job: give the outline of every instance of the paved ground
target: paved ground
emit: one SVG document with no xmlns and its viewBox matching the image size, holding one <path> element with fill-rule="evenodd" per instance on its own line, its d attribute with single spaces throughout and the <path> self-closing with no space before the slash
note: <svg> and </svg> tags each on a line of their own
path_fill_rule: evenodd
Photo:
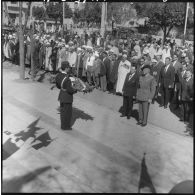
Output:
<svg viewBox="0 0 195 195">
<path fill-rule="evenodd" d="M 77 93 L 74 98 L 73 108 L 73 131 L 67 132 L 60 131 L 60 124 L 57 98 L 58 94 L 58 89 L 50 90 L 50 85 L 46 83 L 33 82 L 29 80 L 22 81 L 18 79 L 19 75 L 17 68 L 13 67 L 4 62 L 3 75 L 3 169 L 3 192 L 122 192 L 137 193 L 141 169 L 141 163 L 144 151 L 146 154 L 146 164 L 152 181 L 157 192 L 166 193 L 178 182 L 188 179 L 193 179 L 193 142 L 192 137 L 188 136 L 184 133 L 185 129 L 185 125 L 177 120 L 179 119 L 168 110 L 161 109 L 156 105 L 151 105 L 149 116 L 149 124 L 145 128 L 136 125 L 136 120 L 133 118 L 129 120 L 119 117 L 120 113 L 118 111 L 121 105 L 122 101 L 121 97 L 110 94 L 103 93 L 96 90 L 92 93 L 84 95 L 81 93 Z M 148 192 L 149 188 L 143 188 L 141 192 Z"/>
</svg>

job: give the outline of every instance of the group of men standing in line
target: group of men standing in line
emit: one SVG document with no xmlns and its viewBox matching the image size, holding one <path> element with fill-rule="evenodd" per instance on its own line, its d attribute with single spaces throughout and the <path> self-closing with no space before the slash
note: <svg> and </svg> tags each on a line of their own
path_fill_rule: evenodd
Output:
<svg viewBox="0 0 195 195">
<path fill-rule="evenodd" d="M 100 35 L 89 36 L 85 35 L 80 37 L 76 34 L 67 40 L 59 37 L 58 39 L 54 38 L 49 35 L 34 35 L 34 50 L 33 54 L 34 62 L 37 72 L 41 68 L 56 74 L 62 67 L 62 62 L 68 62 L 73 74 L 99 89 L 103 91 L 108 91 L 115 94 L 123 95 L 123 112 L 121 116 L 131 117 L 133 102 L 135 99 L 139 104 L 139 119 L 138 124 L 145 126 L 147 123 L 147 115 L 150 103 L 154 103 L 155 100 L 160 100 L 160 107 L 164 106 L 165 110 L 168 106 L 168 102 L 175 103 L 175 109 L 182 105 L 182 116 L 180 120 L 189 121 L 189 116 L 193 114 L 192 106 L 193 102 L 193 68 L 194 58 L 192 45 L 186 45 L 182 47 L 178 47 L 174 41 L 168 41 L 163 44 L 158 41 L 160 40 L 153 39 L 147 42 L 143 40 L 112 40 L 108 37 L 104 41 Z M 30 64 L 30 39 L 26 35 L 25 46 L 25 64 Z M 4 44 L 4 56 L 9 58 L 7 46 L 7 38 Z M 13 42 L 13 37 L 8 37 L 8 42 Z"/>
</svg>

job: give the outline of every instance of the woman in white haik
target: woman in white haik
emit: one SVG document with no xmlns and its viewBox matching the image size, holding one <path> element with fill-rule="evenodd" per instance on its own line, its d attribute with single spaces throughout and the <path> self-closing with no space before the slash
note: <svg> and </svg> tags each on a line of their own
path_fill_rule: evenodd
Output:
<svg viewBox="0 0 195 195">
<path fill-rule="evenodd" d="M 122 60 L 119 65 L 118 70 L 118 78 L 116 88 L 116 93 L 121 93 L 122 95 L 122 90 L 124 83 L 127 73 L 129 73 L 130 72 L 131 64 L 127 59 L 127 55 L 125 54 L 123 54 L 123 56 Z"/>
</svg>

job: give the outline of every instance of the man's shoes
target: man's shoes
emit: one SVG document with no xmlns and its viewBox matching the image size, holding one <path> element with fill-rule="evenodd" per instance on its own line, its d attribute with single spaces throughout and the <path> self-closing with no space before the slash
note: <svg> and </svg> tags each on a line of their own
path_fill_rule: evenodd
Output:
<svg viewBox="0 0 195 195">
<path fill-rule="evenodd" d="M 142 127 L 146 126 L 148 124 L 141 124 Z"/>
<path fill-rule="evenodd" d="M 162 103 L 161 105 L 160 103 L 159 107 L 163 107 Z"/>
<path fill-rule="evenodd" d="M 137 125 L 142 125 L 142 123 L 143 122 L 139 121 L 138 120 Z"/>
<path fill-rule="evenodd" d="M 124 117 L 126 116 L 122 114 L 121 116 L 120 114 L 120 117 Z"/>
<path fill-rule="evenodd" d="M 154 100 L 152 100 L 151 104 L 154 104 Z"/>
<path fill-rule="evenodd" d="M 128 116 L 127 115 L 127 119 L 130 119 L 132 117 Z"/>
<path fill-rule="evenodd" d="M 167 105 L 166 106 L 165 104 L 164 109 L 167 109 Z"/>
</svg>

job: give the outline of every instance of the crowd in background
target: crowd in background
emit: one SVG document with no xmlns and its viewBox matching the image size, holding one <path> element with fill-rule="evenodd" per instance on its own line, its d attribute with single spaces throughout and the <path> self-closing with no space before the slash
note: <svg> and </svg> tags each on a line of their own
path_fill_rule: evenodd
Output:
<svg viewBox="0 0 195 195">
<path fill-rule="evenodd" d="M 147 36 L 140 39 L 127 37 L 126 39 L 117 39 L 110 35 L 108 35 L 104 38 L 98 32 L 89 34 L 85 32 L 81 35 L 75 34 L 67 34 L 62 38 L 55 35 L 43 34 L 33 34 L 34 44 L 32 54 L 32 58 L 34 62 L 35 74 L 41 69 L 50 72 L 55 75 L 60 70 L 62 61 L 68 61 L 72 69 L 73 74 L 102 91 L 119 95 L 123 95 L 123 87 L 126 76 L 130 71 L 131 67 L 135 67 L 138 74 L 142 75 L 142 66 L 149 65 L 151 68 L 150 74 L 155 78 L 157 85 L 155 95 L 152 101 L 152 103 L 158 100 L 159 106 L 167 108 L 168 103 L 174 103 L 174 110 L 181 106 L 181 120 L 188 123 L 193 114 L 193 87 L 194 65 L 193 45 L 186 42 L 184 46 L 180 46 L 172 39 L 168 39 L 163 43 L 161 39 L 156 39 L 151 36 Z M 19 43 L 16 33 L 4 34 L 2 42 L 3 46 L 3 54 L 4 60 L 9 60 L 13 63 L 19 65 Z M 31 66 L 31 40 L 29 35 L 25 35 L 24 48 L 26 66 Z M 166 71 L 170 65 L 169 71 L 170 73 L 165 75 L 162 70 Z"/>
</svg>

